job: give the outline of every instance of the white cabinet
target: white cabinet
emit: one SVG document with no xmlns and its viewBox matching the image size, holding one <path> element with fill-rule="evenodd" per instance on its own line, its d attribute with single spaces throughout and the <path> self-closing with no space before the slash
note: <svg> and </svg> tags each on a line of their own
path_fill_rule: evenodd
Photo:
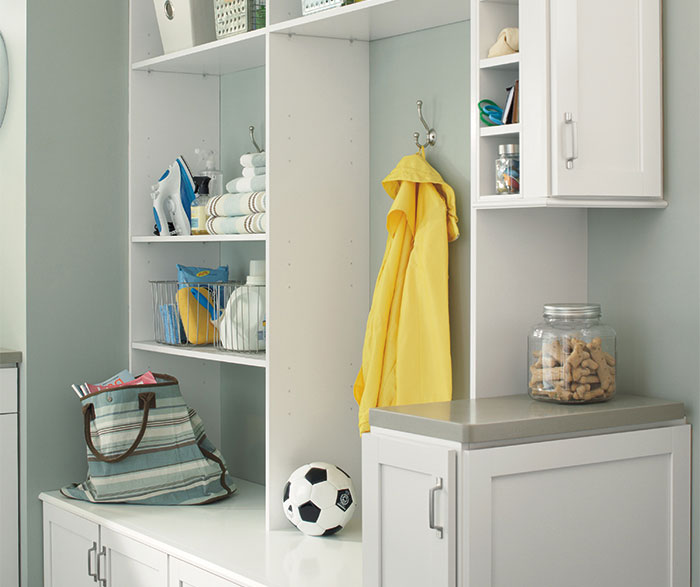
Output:
<svg viewBox="0 0 700 587">
<path fill-rule="evenodd" d="M 611 3 L 604 0 L 513 0 L 505 3 L 472 0 L 472 128 L 473 204 L 474 208 L 555 207 L 664 207 L 662 178 L 663 156 L 662 139 L 661 10 L 661 0 L 621 0 Z M 494 165 L 500 143 L 520 145 L 519 194 L 496 194 Z M 504 106 L 506 89 L 519 81 L 519 123 L 488 127 L 480 118 L 478 103 L 486 98 Z M 488 59 L 488 49 L 504 27 L 520 27 L 519 53 Z"/>
<path fill-rule="evenodd" d="M 44 531 L 44 587 L 91 587 L 97 583 L 102 587 L 167 587 L 167 555 L 146 545 L 85 519 L 44 503 L 43 517 Z"/>
<path fill-rule="evenodd" d="M 169 574 L 170 578 L 168 587 L 240 587 L 240 585 L 219 577 L 192 565 L 171 557 L 169 567 Z"/>
<path fill-rule="evenodd" d="M 18 392 L 18 368 L 14 366 L 0 367 L 0 470 L 2 474 L 0 478 L 0 585 L 17 585 L 19 578 L 19 555 L 18 532 L 19 509 L 18 492 L 19 483 L 18 474 L 18 416 L 17 412 Z"/>
<path fill-rule="evenodd" d="M 551 2 L 552 136 L 552 195 L 564 197 L 662 197 L 661 50 L 660 40 L 661 16 L 659 0 L 618 0 L 614 3 L 604 0 L 558 0 Z"/>
<path fill-rule="evenodd" d="M 690 426 L 675 426 L 486 448 L 463 444 L 463 450 L 453 451 L 456 443 L 376 428 L 363 438 L 364 542 L 364 587 L 413 587 L 455 585 L 466 587 L 539 587 L 546 585 L 617 587 L 628 584 L 637 587 L 687 587 L 690 582 Z M 443 526 L 442 538 L 431 526 Z M 435 519 L 429 515 L 434 506 Z"/>
<path fill-rule="evenodd" d="M 124 536 L 106 528 L 101 528 L 100 535 L 101 540 L 100 549 L 100 571 L 99 579 L 105 587 L 167 587 L 167 555 L 144 544 Z"/>
<path fill-rule="evenodd" d="M 365 587 L 427 585 L 434 587 L 453 587 L 456 583 L 456 555 L 457 533 L 456 503 L 457 491 L 456 474 L 457 452 L 443 446 L 384 438 L 367 433 L 363 438 L 363 570 Z"/>
<path fill-rule="evenodd" d="M 97 579 L 97 555 L 99 543 L 99 526 L 92 522 L 65 512 L 46 503 L 43 510 L 44 546 L 44 587 L 93 587 Z"/>
</svg>

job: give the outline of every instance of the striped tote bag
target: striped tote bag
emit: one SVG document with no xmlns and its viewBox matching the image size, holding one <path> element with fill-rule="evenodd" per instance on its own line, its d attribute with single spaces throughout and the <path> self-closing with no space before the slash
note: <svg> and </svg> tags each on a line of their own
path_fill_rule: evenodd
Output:
<svg viewBox="0 0 700 587">
<path fill-rule="evenodd" d="M 210 503 L 228 497 L 236 490 L 222 456 L 207 438 L 201 421 L 196 412 L 187 406 L 180 392 L 177 379 L 169 375 L 155 374 L 157 383 L 110 388 L 89 395 L 81 400 L 88 461 L 88 476 L 85 482 L 65 487 L 60 491 L 67 497 L 93 502 L 142 504 L 147 505 L 193 505 Z"/>
</svg>

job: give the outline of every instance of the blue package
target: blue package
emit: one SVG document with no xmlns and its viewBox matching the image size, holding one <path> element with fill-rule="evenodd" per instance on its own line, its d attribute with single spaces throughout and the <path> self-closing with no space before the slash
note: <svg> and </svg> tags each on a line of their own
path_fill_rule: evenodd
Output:
<svg viewBox="0 0 700 587">
<path fill-rule="evenodd" d="M 227 282 L 229 278 L 229 273 L 228 266 L 221 266 L 217 269 L 202 267 L 185 266 L 177 264 L 178 274 L 178 283 L 195 283 L 199 284 L 206 283 L 216 283 Z"/>
</svg>

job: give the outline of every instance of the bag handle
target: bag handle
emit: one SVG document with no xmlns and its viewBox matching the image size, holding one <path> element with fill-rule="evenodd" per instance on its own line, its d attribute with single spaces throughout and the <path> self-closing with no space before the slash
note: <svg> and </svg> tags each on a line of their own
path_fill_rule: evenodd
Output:
<svg viewBox="0 0 700 587">
<path fill-rule="evenodd" d="M 138 435 L 130 447 L 123 454 L 110 457 L 105 456 L 97 450 L 93 443 L 90 428 L 90 422 L 95 419 L 95 410 L 93 402 L 83 407 L 84 421 L 84 431 L 85 441 L 88 447 L 97 460 L 102 462 L 113 463 L 119 462 L 125 459 L 133 453 L 138 447 L 146 431 L 149 413 L 151 407 L 155 407 L 155 393 L 151 391 L 149 392 L 143 392 L 138 395 L 139 401 L 139 408 L 144 410 L 142 421 Z"/>
</svg>

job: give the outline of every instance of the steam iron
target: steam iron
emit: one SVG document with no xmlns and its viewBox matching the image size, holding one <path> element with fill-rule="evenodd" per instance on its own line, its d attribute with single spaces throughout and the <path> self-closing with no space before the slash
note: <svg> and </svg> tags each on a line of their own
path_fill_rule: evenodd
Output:
<svg viewBox="0 0 700 587">
<path fill-rule="evenodd" d="M 194 183 L 190 170 L 183 157 L 179 156 L 168 168 L 152 188 L 151 196 L 153 200 L 153 208 L 157 229 L 160 236 L 169 235 L 168 226 L 169 221 L 173 223 L 177 236 L 190 235 L 191 205 L 195 198 Z"/>
</svg>

